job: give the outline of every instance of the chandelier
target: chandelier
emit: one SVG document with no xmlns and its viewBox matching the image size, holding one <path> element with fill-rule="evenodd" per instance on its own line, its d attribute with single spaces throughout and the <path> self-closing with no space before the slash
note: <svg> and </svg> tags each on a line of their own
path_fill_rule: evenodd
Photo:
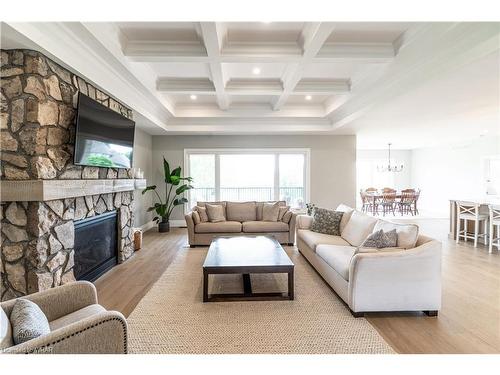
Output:
<svg viewBox="0 0 500 375">
<path fill-rule="evenodd" d="M 377 171 L 380 172 L 401 172 L 403 169 L 403 164 L 397 165 L 391 165 L 391 143 L 388 143 L 388 161 L 387 165 L 378 165 L 377 167 Z"/>
</svg>

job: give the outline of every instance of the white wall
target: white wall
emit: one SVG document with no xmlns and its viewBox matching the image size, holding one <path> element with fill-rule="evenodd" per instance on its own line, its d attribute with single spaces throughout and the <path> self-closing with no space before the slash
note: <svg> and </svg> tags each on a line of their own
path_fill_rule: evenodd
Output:
<svg viewBox="0 0 500 375">
<path fill-rule="evenodd" d="M 153 176 L 152 171 L 153 167 L 152 144 L 152 136 L 139 129 L 136 126 L 134 144 L 133 165 L 135 168 L 139 168 L 143 171 L 148 184 L 152 184 L 153 180 Z M 151 195 L 149 194 L 142 195 L 140 190 L 136 190 L 134 193 L 134 226 L 139 227 L 151 221 L 152 217 L 151 213 L 146 212 L 147 208 L 151 206 Z"/>
<path fill-rule="evenodd" d="M 319 136 L 273 135 L 266 136 L 238 135 L 227 136 L 217 135 L 194 135 L 192 136 L 154 136 L 153 141 L 153 173 L 155 177 L 154 183 L 161 187 L 160 194 L 164 194 L 164 186 L 162 161 L 163 155 L 173 167 L 183 166 L 184 148 L 311 148 L 311 189 L 310 196 L 312 202 L 320 206 L 334 208 L 340 203 L 355 205 L 356 174 L 355 170 L 356 152 L 356 136 L 331 136 L 327 135 Z M 178 208 L 173 215 L 174 220 L 183 218 L 182 209 Z"/>
<path fill-rule="evenodd" d="M 394 173 L 394 183 L 392 187 L 397 190 L 400 190 L 411 187 L 412 150 L 391 150 L 391 162 L 398 165 L 402 163 L 404 167 L 402 172 Z M 380 160 L 387 164 L 388 156 L 388 150 L 357 150 L 357 162 Z M 357 191 L 363 188 L 370 187 L 368 186 L 360 186 L 361 181 L 358 175 L 358 186 Z M 382 188 L 386 186 L 373 186 L 377 188 Z"/>
<path fill-rule="evenodd" d="M 449 211 L 449 199 L 472 199 L 486 195 L 483 178 L 483 171 L 482 158 L 500 153 L 500 137 L 483 137 L 458 144 L 429 148 L 413 149 L 412 154 L 411 183 L 422 190 L 419 203 L 419 208 L 429 213 L 435 213 L 439 215 L 447 215 Z"/>
</svg>

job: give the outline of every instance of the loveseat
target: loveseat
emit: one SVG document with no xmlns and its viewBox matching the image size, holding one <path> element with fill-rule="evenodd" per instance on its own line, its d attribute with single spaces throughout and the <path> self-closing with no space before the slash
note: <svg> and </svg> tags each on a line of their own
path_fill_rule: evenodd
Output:
<svg viewBox="0 0 500 375">
<path fill-rule="evenodd" d="M 318 233 L 310 230 L 314 219 L 310 216 L 302 215 L 297 216 L 296 234 L 297 246 L 300 252 L 348 306 L 353 316 L 362 316 L 364 312 L 422 311 L 428 315 L 436 316 L 441 306 L 441 243 L 418 233 L 418 226 L 410 224 L 396 224 L 369 216 L 341 204 L 336 210 L 344 212 L 340 222 L 340 236 Z M 382 228 L 384 232 L 396 229 L 398 237 L 396 248 L 375 249 L 363 248 L 362 244 L 369 235 Z"/>
<path fill-rule="evenodd" d="M 214 237 L 223 236 L 248 235 L 268 235 L 272 236 L 282 244 L 294 245 L 296 214 L 291 212 L 283 218 L 275 221 L 263 221 L 263 205 L 270 202 L 240 202 L 222 201 L 220 202 L 198 202 L 197 207 L 204 207 L 208 204 L 217 205 L 222 205 L 224 209 L 225 221 L 215 222 L 203 222 L 195 223 L 193 216 L 196 214 L 192 211 L 185 215 L 188 232 L 188 238 L 190 246 L 205 246 L 209 245 Z M 286 201 L 278 201 L 277 204 L 282 207 L 286 207 Z"/>
</svg>

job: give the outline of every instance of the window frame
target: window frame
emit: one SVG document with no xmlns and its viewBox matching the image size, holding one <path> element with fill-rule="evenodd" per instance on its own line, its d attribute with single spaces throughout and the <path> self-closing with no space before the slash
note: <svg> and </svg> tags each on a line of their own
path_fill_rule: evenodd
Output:
<svg viewBox="0 0 500 375">
<path fill-rule="evenodd" d="M 304 155 L 304 167 L 303 174 L 305 203 L 310 202 L 310 177 L 311 173 L 310 169 L 310 148 L 188 148 L 184 149 L 183 164 L 186 177 L 190 175 L 190 169 L 189 156 L 193 154 L 215 154 L 215 190 L 216 194 L 215 199 L 219 201 L 220 195 L 220 155 L 249 155 L 253 154 L 262 155 L 275 155 L 274 180 L 274 196 L 277 201 L 279 198 L 279 155 L 284 154 L 300 154 Z M 191 209 L 188 205 L 184 205 L 184 210 L 187 214 Z"/>
</svg>

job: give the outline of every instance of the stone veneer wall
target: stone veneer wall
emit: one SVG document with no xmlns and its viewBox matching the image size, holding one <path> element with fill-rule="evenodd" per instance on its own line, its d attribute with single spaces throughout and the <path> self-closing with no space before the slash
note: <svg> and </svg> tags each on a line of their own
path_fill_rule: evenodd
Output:
<svg viewBox="0 0 500 375">
<path fill-rule="evenodd" d="M 2 180 L 16 180 L 47 179 L 105 179 L 130 178 L 131 170 L 75 166 L 73 162 L 76 104 L 77 94 L 80 92 L 131 119 L 132 111 L 97 88 L 38 52 L 29 50 L 1 50 L 1 109 L 0 114 L 1 158 L 0 175 Z M 133 191 L 40 202 L 20 202 L 2 203 L 0 208 L 1 230 L 1 282 L 0 286 L 1 300 L 6 300 L 66 283 L 74 280 L 73 270 L 74 260 L 74 221 L 118 209 L 119 237 L 119 263 L 133 255 L 132 234 Z"/>
</svg>

